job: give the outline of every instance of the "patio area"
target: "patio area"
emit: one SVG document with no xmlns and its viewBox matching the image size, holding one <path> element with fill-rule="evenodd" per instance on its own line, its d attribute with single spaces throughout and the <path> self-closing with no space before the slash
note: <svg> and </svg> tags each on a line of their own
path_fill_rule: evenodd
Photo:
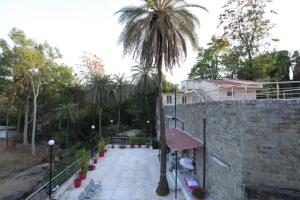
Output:
<svg viewBox="0 0 300 200">
<path fill-rule="evenodd" d="M 174 200 L 174 191 L 172 188 L 169 195 L 165 197 L 161 197 L 157 196 L 155 191 L 159 180 L 159 169 L 158 150 L 154 150 L 145 148 L 137 149 L 139 148 L 131 149 L 128 148 L 124 149 L 114 148 L 116 149 L 108 149 L 108 151 L 103 158 L 99 158 L 95 171 L 88 171 L 87 179 L 83 181 L 81 187 L 77 189 L 74 188 L 73 183 L 75 176 L 73 177 L 58 189 L 55 195 L 55 199 L 63 200 L 78 199 L 79 194 L 81 193 L 92 177 L 96 183 L 100 183 L 102 186 L 93 199 L 106 200 Z M 183 194 L 178 190 L 178 200 L 184 200 Z"/>
</svg>

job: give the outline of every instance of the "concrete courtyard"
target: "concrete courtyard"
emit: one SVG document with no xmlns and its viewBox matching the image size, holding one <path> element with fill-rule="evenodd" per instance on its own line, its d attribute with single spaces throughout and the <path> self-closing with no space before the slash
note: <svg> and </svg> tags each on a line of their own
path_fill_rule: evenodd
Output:
<svg viewBox="0 0 300 200">
<path fill-rule="evenodd" d="M 165 197 L 161 197 L 157 196 L 155 191 L 159 180 L 159 169 L 158 150 L 154 150 L 145 148 L 137 149 L 139 148 L 131 149 L 128 148 L 124 149 L 114 148 L 116 149 L 109 149 L 104 158 L 99 158 L 95 170 L 88 172 L 87 179 L 83 181 L 81 187 L 77 189 L 74 188 L 73 183 L 75 176 L 61 186 L 55 195 L 55 199 L 64 200 L 77 200 L 80 193 L 92 177 L 96 183 L 100 182 L 102 186 L 93 199 L 102 200 L 170 200 L 174 199 L 174 191 L 172 188 L 169 195 Z M 184 198 L 181 192 L 178 190 L 178 199 L 183 200 Z"/>
</svg>

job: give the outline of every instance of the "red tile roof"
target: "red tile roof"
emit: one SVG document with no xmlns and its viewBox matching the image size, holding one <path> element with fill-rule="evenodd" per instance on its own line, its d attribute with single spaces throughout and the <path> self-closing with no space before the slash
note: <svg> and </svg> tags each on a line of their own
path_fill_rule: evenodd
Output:
<svg viewBox="0 0 300 200">
<path fill-rule="evenodd" d="M 182 131 L 178 129 L 173 128 L 171 129 L 167 129 L 166 132 L 166 141 L 167 145 L 171 150 L 173 152 L 176 150 L 183 150 L 192 149 L 196 148 L 203 147 L 203 144 L 193 138 Z"/>
</svg>

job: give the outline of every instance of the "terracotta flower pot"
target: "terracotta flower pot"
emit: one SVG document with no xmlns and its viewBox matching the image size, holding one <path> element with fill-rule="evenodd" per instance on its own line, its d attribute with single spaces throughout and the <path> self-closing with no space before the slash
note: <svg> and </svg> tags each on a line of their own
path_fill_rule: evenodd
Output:
<svg viewBox="0 0 300 200">
<path fill-rule="evenodd" d="M 93 165 L 89 165 L 88 168 L 89 171 L 91 171 L 95 169 L 95 166 Z"/>
<path fill-rule="evenodd" d="M 99 152 L 99 157 L 104 157 L 104 153 L 106 152 L 102 151 L 104 152 Z"/>
<path fill-rule="evenodd" d="M 132 149 L 136 146 L 134 144 L 130 144 L 130 148 Z"/>
<path fill-rule="evenodd" d="M 140 144 L 138 144 L 138 148 L 141 148 L 142 145 Z"/>
<path fill-rule="evenodd" d="M 74 180 L 74 186 L 75 188 L 79 188 L 81 185 L 81 179 L 78 179 L 78 178 Z"/>
<path fill-rule="evenodd" d="M 111 148 L 114 149 L 114 144 L 112 144 Z"/>
<path fill-rule="evenodd" d="M 93 161 L 94 164 L 97 164 L 97 159 L 96 157 Z"/>
<path fill-rule="evenodd" d="M 79 175 L 80 180 L 82 180 L 86 179 L 87 173 L 80 172 Z"/>
</svg>

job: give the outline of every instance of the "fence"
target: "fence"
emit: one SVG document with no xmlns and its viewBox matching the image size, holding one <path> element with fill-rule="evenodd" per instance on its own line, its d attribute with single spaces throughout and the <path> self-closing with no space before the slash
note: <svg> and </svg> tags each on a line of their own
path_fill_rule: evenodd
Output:
<svg viewBox="0 0 300 200">
<path fill-rule="evenodd" d="M 199 95 L 199 101 L 201 102 L 229 100 L 244 100 L 267 99 L 296 99 L 300 98 L 300 81 L 286 81 L 284 82 L 264 82 L 260 84 L 263 86 L 256 88 L 250 88 L 246 85 L 236 85 L 232 86 L 220 87 L 218 89 L 207 91 Z"/>
<path fill-rule="evenodd" d="M 65 182 L 79 170 L 79 164 L 77 159 L 76 161 L 71 164 L 53 178 L 52 179 L 52 193 L 55 191 Z M 43 200 L 48 198 L 49 194 L 50 183 L 48 182 L 45 184 L 36 191 L 33 193 L 28 197 L 24 200 Z M 98 148 L 98 145 L 89 150 L 90 156 L 96 151 L 96 148 Z"/>
<path fill-rule="evenodd" d="M 129 144 L 130 137 L 122 136 L 118 137 L 109 137 L 105 139 L 111 144 Z M 150 143 L 151 141 L 151 137 L 141 137 L 143 136 L 139 137 L 135 136 L 134 139 L 135 137 L 135 144 L 141 143 L 140 144 Z"/>
</svg>

